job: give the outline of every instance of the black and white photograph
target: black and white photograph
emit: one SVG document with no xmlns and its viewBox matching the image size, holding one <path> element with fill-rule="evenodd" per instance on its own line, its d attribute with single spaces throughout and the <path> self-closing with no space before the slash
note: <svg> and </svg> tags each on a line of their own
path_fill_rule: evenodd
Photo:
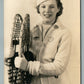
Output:
<svg viewBox="0 0 84 84">
<path fill-rule="evenodd" d="M 80 65 L 80 17 L 80 0 L 4 0 L 4 84 L 80 84 Z"/>
</svg>

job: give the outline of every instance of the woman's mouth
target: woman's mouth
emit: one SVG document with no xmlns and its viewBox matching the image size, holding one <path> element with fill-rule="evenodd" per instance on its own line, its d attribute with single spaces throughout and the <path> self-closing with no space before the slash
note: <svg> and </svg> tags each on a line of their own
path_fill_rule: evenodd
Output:
<svg viewBox="0 0 84 84">
<path fill-rule="evenodd" d="M 43 15 L 47 18 L 49 18 L 53 15 L 51 13 L 47 13 Z"/>
</svg>

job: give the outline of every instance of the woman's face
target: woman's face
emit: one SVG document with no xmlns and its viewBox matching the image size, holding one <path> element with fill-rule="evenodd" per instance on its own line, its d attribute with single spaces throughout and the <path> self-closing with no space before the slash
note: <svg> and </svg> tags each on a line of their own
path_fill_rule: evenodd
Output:
<svg viewBox="0 0 84 84">
<path fill-rule="evenodd" d="M 47 1 L 46 1 L 40 4 L 39 8 L 40 14 L 43 19 L 44 22 L 51 23 L 55 21 L 56 15 L 59 11 L 58 6 L 57 8 L 57 4 L 55 0 L 49 0 Z"/>
</svg>

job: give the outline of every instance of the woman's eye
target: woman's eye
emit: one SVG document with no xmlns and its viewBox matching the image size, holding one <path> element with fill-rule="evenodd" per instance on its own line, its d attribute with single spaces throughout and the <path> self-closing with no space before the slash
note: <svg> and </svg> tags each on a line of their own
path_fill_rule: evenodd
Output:
<svg viewBox="0 0 84 84">
<path fill-rule="evenodd" d="M 49 8 L 55 8 L 52 4 Z"/>
<path fill-rule="evenodd" d="M 45 8 L 44 4 L 42 7 L 41 5 L 41 8 Z"/>
</svg>

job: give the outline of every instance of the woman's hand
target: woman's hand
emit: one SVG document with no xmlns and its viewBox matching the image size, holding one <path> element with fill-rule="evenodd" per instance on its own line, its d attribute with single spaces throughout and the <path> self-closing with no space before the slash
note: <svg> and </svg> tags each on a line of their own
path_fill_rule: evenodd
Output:
<svg viewBox="0 0 84 84">
<path fill-rule="evenodd" d="M 14 63 L 16 68 L 18 68 L 24 70 L 24 71 L 28 71 L 28 62 L 25 58 L 21 57 L 16 57 Z"/>
</svg>

